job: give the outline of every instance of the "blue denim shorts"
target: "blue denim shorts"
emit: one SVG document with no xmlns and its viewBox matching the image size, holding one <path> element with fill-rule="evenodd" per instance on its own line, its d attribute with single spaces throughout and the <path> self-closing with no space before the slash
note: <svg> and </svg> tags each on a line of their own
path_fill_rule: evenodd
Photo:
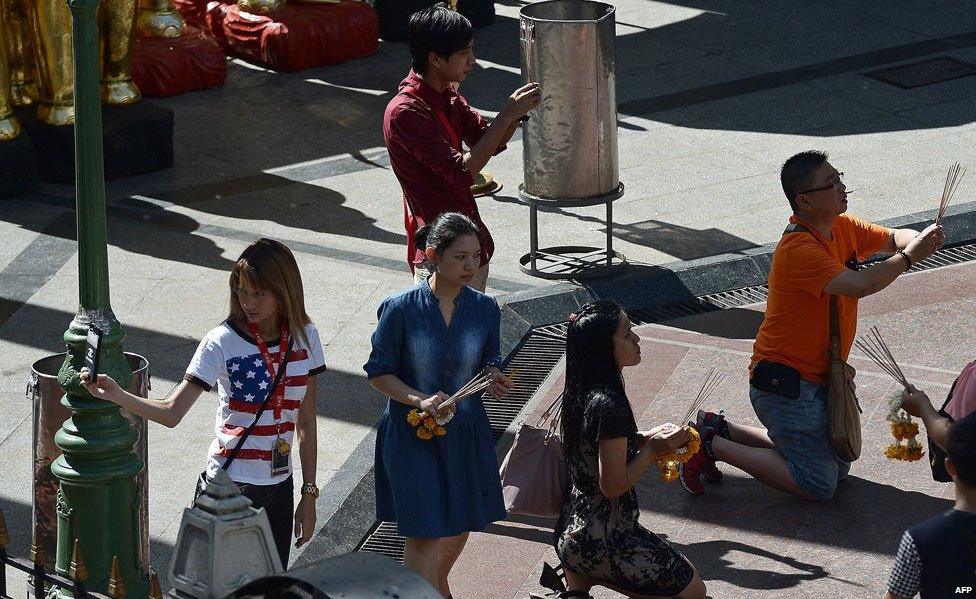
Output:
<svg viewBox="0 0 976 599">
<path fill-rule="evenodd" d="M 828 500 L 832 498 L 836 489 L 838 480 L 847 477 L 851 464 L 842 460 L 836 455 L 829 437 L 828 428 L 827 403 L 828 387 L 802 380 L 799 398 L 793 399 L 772 393 L 762 391 L 750 386 L 750 398 L 755 411 L 776 448 L 786 459 L 790 474 L 797 484 L 817 500 Z"/>
</svg>

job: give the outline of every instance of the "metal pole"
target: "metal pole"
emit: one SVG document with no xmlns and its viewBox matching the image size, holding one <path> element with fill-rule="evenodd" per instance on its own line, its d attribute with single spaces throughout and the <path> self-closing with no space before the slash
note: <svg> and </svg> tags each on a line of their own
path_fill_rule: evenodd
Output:
<svg viewBox="0 0 976 599">
<path fill-rule="evenodd" d="M 612 228 L 613 224 L 612 213 L 612 200 L 607 200 L 607 216 L 606 227 L 607 241 L 606 245 L 607 251 L 607 260 L 606 265 L 608 268 L 612 266 L 613 248 L 613 237 Z"/>
<path fill-rule="evenodd" d="M 66 393 L 62 401 L 73 413 L 54 437 L 63 454 L 50 467 L 60 482 L 58 497 L 58 532 L 56 570 L 60 574 L 67 575 L 75 539 L 79 539 L 86 549 L 89 574 L 87 587 L 101 591 L 107 590 L 113 555 L 119 556 L 124 580 L 133 597 L 146 597 L 149 578 L 143 570 L 139 532 L 140 497 L 135 480 L 143 465 L 132 449 L 139 435 L 115 404 L 93 398 L 80 383 L 79 372 L 83 365 L 88 326 L 95 323 L 104 331 L 99 370 L 113 377 L 124 388 L 130 385 L 133 374 L 122 352 L 123 331 L 110 306 L 100 92 L 99 45 L 97 15 L 100 0 L 67 0 L 72 13 L 75 118 L 76 202 L 80 306 L 64 336 L 68 354 L 57 379 Z M 58 597 L 72 597 L 71 590 L 59 589 Z"/>
<path fill-rule="evenodd" d="M 534 202 L 530 202 L 530 269 L 533 274 L 537 273 L 537 266 L 536 259 L 538 248 L 537 207 Z"/>
</svg>

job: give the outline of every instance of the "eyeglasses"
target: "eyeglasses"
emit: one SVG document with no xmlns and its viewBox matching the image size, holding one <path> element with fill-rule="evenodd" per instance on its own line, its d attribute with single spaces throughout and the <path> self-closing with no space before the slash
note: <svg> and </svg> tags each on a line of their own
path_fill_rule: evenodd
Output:
<svg viewBox="0 0 976 599">
<path fill-rule="evenodd" d="M 840 189 L 840 187 L 844 186 L 843 180 L 844 174 L 843 172 L 838 172 L 837 175 L 838 179 L 835 183 L 825 186 L 817 188 L 809 189 L 804 191 L 798 192 L 794 194 L 794 198 L 799 195 L 804 194 L 813 193 L 821 191 L 829 190 L 833 189 L 834 190 Z"/>
</svg>

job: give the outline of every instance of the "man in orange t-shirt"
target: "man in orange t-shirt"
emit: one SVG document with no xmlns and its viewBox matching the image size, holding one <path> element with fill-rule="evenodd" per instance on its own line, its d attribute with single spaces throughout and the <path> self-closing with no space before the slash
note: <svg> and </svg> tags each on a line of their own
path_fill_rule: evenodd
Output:
<svg viewBox="0 0 976 599">
<path fill-rule="evenodd" d="M 829 295 L 837 295 L 842 357 L 846 360 L 856 334 L 858 299 L 882 290 L 915 263 L 925 259 L 945 242 L 942 228 L 932 224 L 921 233 L 908 229 L 891 230 L 847 214 L 847 192 L 840 173 L 828 161 L 825 153 L 810 151 L 793 156 L 782 166 L 781 183 L 793 211 L 789 225 L 774 252 L 768 283 L 769 291 L 766 313 L 755 343 L 751 365 L 750 398 L 757 415 L 766 429 L 729 424 L 721 414 L 700 412 L 696 423 L 703 440 L 701 451 L 684 466 L 680 482 L 692 494 L 702 494 L 701 474 L 713 479 L 722 476 L 715 466 L 715 460 L 729 462 L 774 488 L 812 500 L 832 499 L 839 479 L 847 475 L 851 465 L 835 455 L 828 431 L 827 404 L 827 375 L 829 368 Z M 857 270 L 857 263 L 878 252 L 893 256 L 869 268 Z"/>
</svg>

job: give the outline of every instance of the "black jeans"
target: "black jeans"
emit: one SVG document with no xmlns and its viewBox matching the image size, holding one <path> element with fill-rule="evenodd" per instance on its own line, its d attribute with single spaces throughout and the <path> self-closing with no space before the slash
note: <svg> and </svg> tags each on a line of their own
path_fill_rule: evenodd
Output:
<svg viewBox="0 0 976 599">
<path fill-rule="evenodd" d="M 287 479 L 275 485 L 258 485 L 243 483 L 237 483 L 243 495 L 252 501 L 253 507 L 257 509 L 264 508 L 267 514 L 275 543 L 283 569 L 287 569 L 294 526 L 294 518 L 293 476 L 289 476 Z"/>
</svg>

